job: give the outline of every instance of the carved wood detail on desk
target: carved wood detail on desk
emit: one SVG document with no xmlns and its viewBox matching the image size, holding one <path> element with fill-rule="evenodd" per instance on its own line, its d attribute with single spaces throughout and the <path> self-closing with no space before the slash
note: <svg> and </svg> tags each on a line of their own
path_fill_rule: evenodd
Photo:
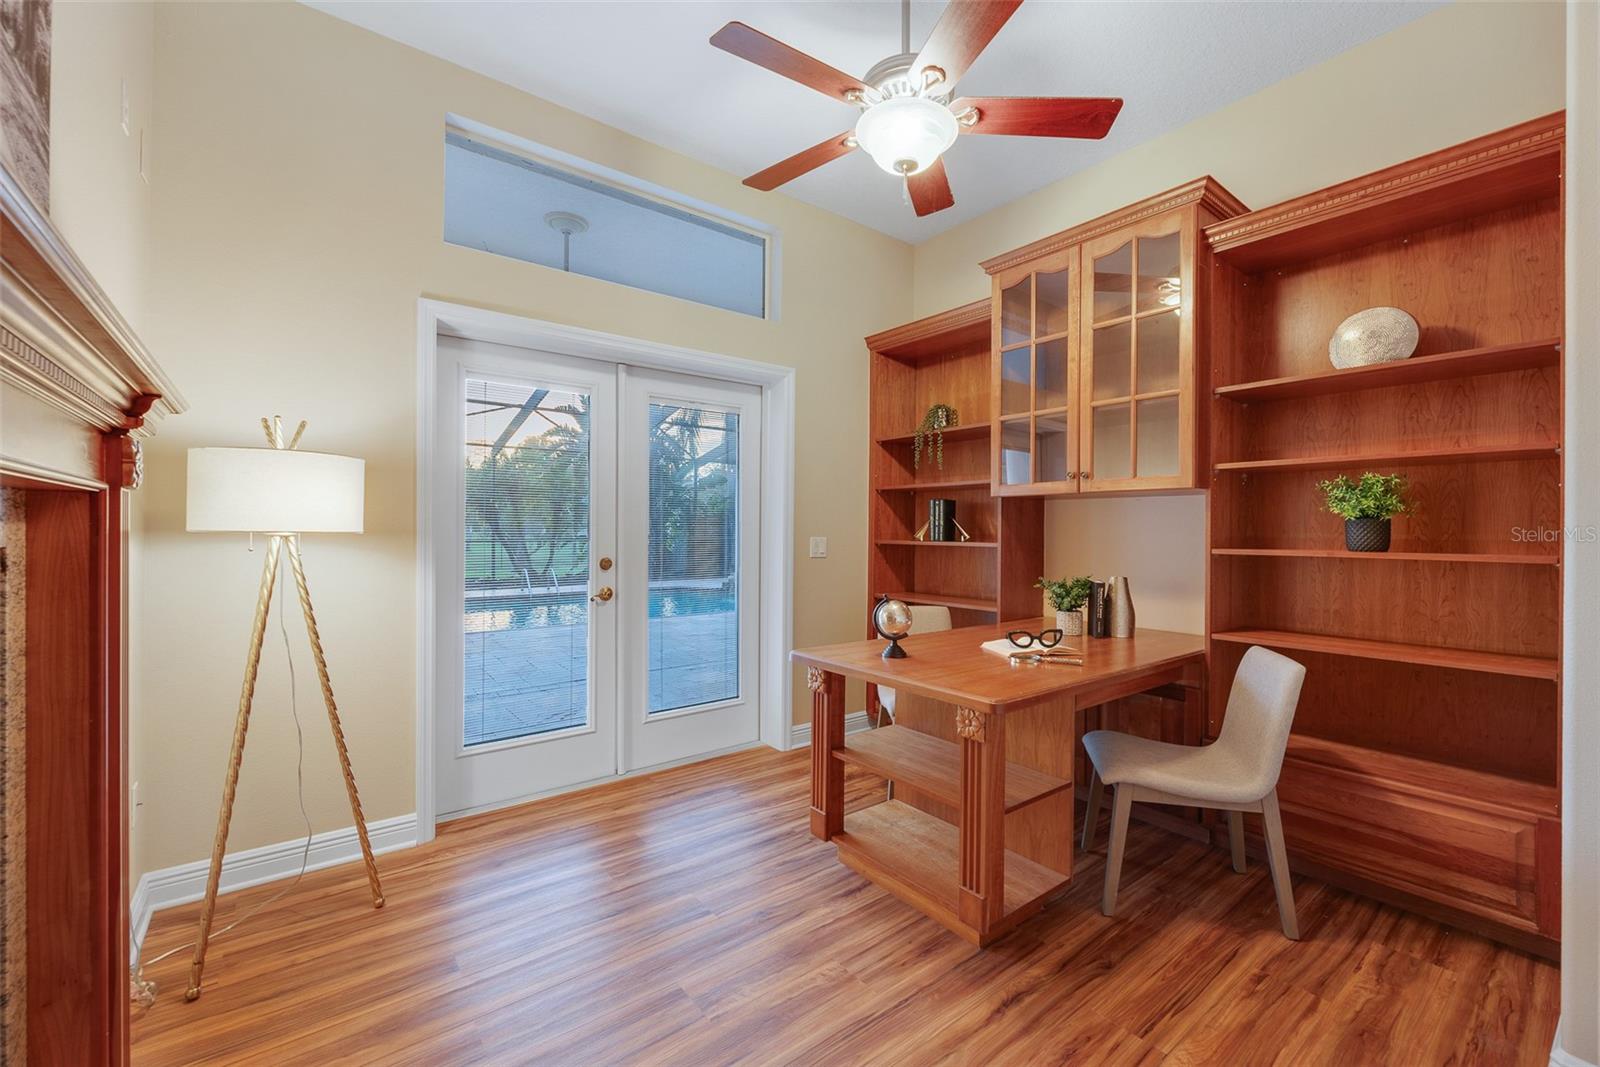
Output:
<svg viewBox="0 0 1600 1067">
<path fill-rule="evenodd" d="M 811 666 L 808 670 L 808 685 L 813 693 L 813 711 L 811 827 L 813 835 L 825 841 L 842 831 L 844 811 L 844 768 L 831 754 L 844 745 L 844 676 Z"/>
<path fill-rule="evenodd" d="M 960 856 L 958 914 L 963 921 L 982 931 L 998 924 L 1004 915 L 1005 849 L 1004 799 L 1005 752 L 1004 713 L 996 713 L 987 720 L 968 708 L 958 707 L 958 732 L 962 736 L 960 770 L 962 799 L 959 828 Z"/>
</svg>

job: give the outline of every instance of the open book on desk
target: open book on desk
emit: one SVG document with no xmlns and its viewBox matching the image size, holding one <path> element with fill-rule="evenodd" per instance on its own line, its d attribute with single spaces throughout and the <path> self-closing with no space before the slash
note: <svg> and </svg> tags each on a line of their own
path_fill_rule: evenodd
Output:
<svg viewBox="0 0 1600 1067">
<path fill-rule="evenodd" d="M 981 643 L 980 647 L 984 650 L 1017 662 L 1050 662 L 1076 666 L 1083 666 L 1082 649 L 1059 644 L 1051 648 L 1044 648 L 1035 643 L 1026 648 L 1019 648 L 1011 643 L 1007 637 Z"/>
</svg>

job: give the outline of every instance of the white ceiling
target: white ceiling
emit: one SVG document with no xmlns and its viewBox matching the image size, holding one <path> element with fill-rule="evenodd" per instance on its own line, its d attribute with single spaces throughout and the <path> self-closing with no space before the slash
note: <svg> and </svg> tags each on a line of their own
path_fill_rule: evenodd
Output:
<svg viewBox="0 0 1600 1067">
<path fill-rule="evenodd" d="M 740 20 L 844 71 L 862 75 L 875 61 L 900 50 L 898 2 L 627 0 L 620 2 L 517 2 L 469 0 L 304 0 L 323 11 L 743 177 L 854 125 L 855 110 L 714 48 L 706 40 L 729 20 Z M 985 136 L 963 136 L 945 157 L 956 207 L 919 220 L 902 198 L 901 185 L 857 151 L 785 186 L 783 192 L 909 242 L 918 242 L 1400 26 L 1441 5 L 1435 2 L 1264 2 L 1076 2 L 1034 0 L 1024 3 L 957 86 L 962 95 L 1121 96 L 1127 101 L 1110 135 L 1100 142 Z M 919 48 L 945 5 L 939 1 L 913 4 L 912 47 Z"/>
</svg>

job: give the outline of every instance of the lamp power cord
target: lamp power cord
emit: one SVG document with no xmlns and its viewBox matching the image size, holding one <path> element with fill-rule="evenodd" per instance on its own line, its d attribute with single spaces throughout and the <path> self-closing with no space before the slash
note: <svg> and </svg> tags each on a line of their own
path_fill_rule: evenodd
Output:
<svg viewBox="0 0 1600 1067">
<path fill-rule="evenodd" d="M 304 747 L 303 730 L 297 707 L 297 681 L 291 645 L 285 620 L 287 582 L 279 582 L 279 629 L 285 651 L 290 682 L 289 703 L 297 739 L 297 798 L 306 833 L 302 848 L 299 869 L 293 880 L 272 895 L 252 906 L 231 922 L 211 935 L 212 942 L 227 934 L 268 906 L 278 901 L 300 883 L 308 868 L 310 850 L 314 834 L 306 806 L 303 769 Z M 143 960 L 143 941 L 130 969 L 131 1001 L 147 1008 L 154 1004 L 159 990 L 158 983 L 143 977 L 143 968 L 194 947 L 196 943 L 192 940 L 166 951 L 147 961 Z"/>
</svg>

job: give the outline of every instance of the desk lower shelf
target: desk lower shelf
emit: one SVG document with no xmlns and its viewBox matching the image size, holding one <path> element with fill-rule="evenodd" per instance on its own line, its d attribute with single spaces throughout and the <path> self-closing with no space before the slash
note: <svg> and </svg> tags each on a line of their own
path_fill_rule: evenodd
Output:
<svg viewBox="0 0 1600 1067">
<path fill-rule="evenodd" d="M 899 725 L 859 732 L 846 738 L 846 746 L 833 752 L 833 758 L 910 787 L 955 807 L 960 807 L 960 750 L 957 744 Z M 1071 787 L 1071 782 L 1014 762 L 1007 762 L 1005 777 L 1005 811 L 1009 813 L 1023 806 Z"/>
<path fill-rule="evenodd" d="M 846 815 L 844 832 L 833 837 L 842 862 L 973 943 L 986 944 L 1043 908 L 1051 897 L 1068 886 L 1071 877 L 1049 869 L 1010 850 L 1005 851 L 1004 917 L 998 926 L 981 936 L 957 916 L 959 881 L 959 834 L 956 827 L 899 801 L 887 801 Z"/>
</svg>

